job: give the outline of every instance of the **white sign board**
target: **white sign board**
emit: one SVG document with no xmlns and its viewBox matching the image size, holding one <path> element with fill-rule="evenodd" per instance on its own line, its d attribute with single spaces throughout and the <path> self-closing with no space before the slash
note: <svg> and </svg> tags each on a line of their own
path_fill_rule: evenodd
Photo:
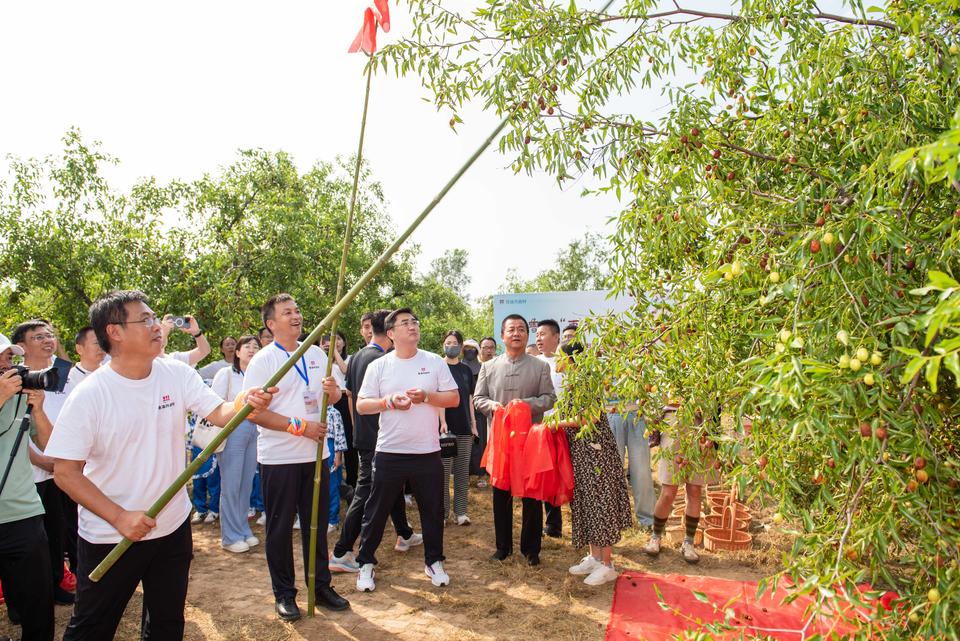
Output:
<svg viewBox="0 0 960 641">
<path fill-rule="evenodd" d="M 582 318 L 610 313 L 622 313 L 634 306 L 634 298 L 627 296 L 612 297 L 610 290 L 592 290 L 590 291 L 577 291 L 497 294 L 493 296 L 494 329 L 491 335 L 497 339 L 498 347 L 502 347 L 502 340 L 500 336 L 500 327 L 503 319 L 510 314 L 519 314 L 527 320 L 530 328 L 530 341 L 531 343 L 539 320 L 554 319 L 562 329 L 569 324 L 577 325 Z"/>
</svg>

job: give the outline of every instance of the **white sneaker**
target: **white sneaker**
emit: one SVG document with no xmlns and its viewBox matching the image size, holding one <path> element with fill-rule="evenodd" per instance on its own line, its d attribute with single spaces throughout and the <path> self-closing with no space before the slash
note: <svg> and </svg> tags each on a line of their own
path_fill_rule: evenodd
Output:
<svg viewBox="0 0 960 641">
<path fill-rule="evenodd" d="M 698 563 L 700 559 L 699 555 L 696 551 L 693 543 L 685 540 L 681 545 L 680 550 L 681 557 L 688 563 L 693 564 Z"/>
<path fill-rule="evenodd" d="M 577 564 L 569 568 L 569 573 L 575 575 L 590 575 L 597 567 L 602 566 L 602 563 L 592 555 L 588 554 Z"/>
<path fill-rule="evenodd" d="M 348 551 L 341 557 L 334 556 L 332 552 L 328 562 L 328 567 L 331 572 L 348 572 L 355 573 L 360 571 L 360 565 L 356 562 L 354 554 L 352 551 Z"/>
<path fill-rule="evenodd" d="M 204 519 L 204 523 L 208 524 L 212 524 L 217 522 L 219 518 L 219 513 L 209 512 Z"/>
<path fill-rule="evenodd" d="M 458 526 L 466 526 L 471 524 L 470 518 L 466 515 L 460 515 L 456 517 L 456 522 Z"/>
<path fill-rule="evenodd" d="M 243 553 L 249 551 L 250 547 L 249 544 L 244 541 L 238 541 L 228 545 L 221 544 L 222 548 L 228 551 L 236 553 Z"/>
<path fill-rule="evenodd" d="M 374 564 L 368 563 L 360 566 L 356 584 L 357 590 L 363 592 L 371 592 L 375 590 L 375 580 L 374 582 L 375 573 Z"/>
<path fill-rule="evenodd" d="M 297 530 L 301 530 L 300 519 L 298 515 L 295 520 L 293 525 L 293 529 Z"/>
<path fill-rule="evenodd" d="M 332 524 L 328 524 L 327 531 L 328 535 L 335 532 L 337 527 L 337 526 Z"/>
<path fill-rule="evenodd" d="M 248 509 L 247 515 L 247 519 L 250 520 L 254 519 L 256 516 L 256 510 L 252 507 Z"/>
<path fill-rule="evenodd" d="M 432 584 L 437 587 L 447 586 L 450 582 L 450 578 L 444 569 L 442 561 L 437 561 L 429 566 L 425 566 L 425 572 L 428 577 L 430 577 Z"/>
<path fill-rule="evenodd" d="M 255 536 L 250 536 L 245 539 L 245 541 L 248 546 L 253 547 L 260 544 L 260 540 Z"/>
<path fill-rule="evenodd" d="M 409 507 L 413 506 L 413 499 L 412 495 L 408 494 L 404 494 L 404 498 L 405 504 L 408 508 Z"/>
<path fill-rule="evenodd" d="M 191 518 L 190 522 L 194 525 L 202 524 L 204 521 L 205 516 L 206 518 L 206 513 L 195 512 Z"/>
<path fill-rule="evenodd" d="M 257 517 L 256 524 L 259 525 L 264 526 L 266 523 L 266 513 L 262 512 L 258 518 Z"/>
<path fill-rule="evenodd" d="M 601 563 L 583 580 L 585 584 L 593 586 L 598 586 L 608 582 L 616 580 L 619 574 L 612 565 L 608 566 Z"/>
<path fill-rule="evenodd" d="M 395 547 L 396 551 L 404 552 L 408 551 L 411 547 L 422 545 L 423 541 L 422 535 L 414 532 L 409 538 L 405 539 L 399 535 Z"/>
<path fill-rule="evenodd" d="M 648 542 L 643 549 L 647 555 L 656 557 L 660 554 L 661 548 L 662 537 L 654 535 L 650 538 Z"/>
</svg>

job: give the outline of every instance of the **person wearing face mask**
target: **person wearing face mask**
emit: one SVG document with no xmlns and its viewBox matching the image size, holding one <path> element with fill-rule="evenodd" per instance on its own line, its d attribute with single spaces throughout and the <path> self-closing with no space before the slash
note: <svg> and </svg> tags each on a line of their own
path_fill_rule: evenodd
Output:
<svg viewBox="0 0 960 641">
<path fill-rule="evenodd" d="M 445 359 L 453 378 L 457 385 L 460 401 L 456 407 L 448 407 L 441 415 L 441 434 L 451 433 L 456 437 L 457 451 L 455 457 L 443 458 L 444 474 L 444 517 L 449 519 L 450 501 L 449 489 L 451 469 L 454 477 L 454 503 L 453 510 L 457 525 L 465 526 L 471 523 L 467 514 L 469 481 L 469 469 L 473 439 L 477 436 L 473 404 L 474 379 L 471 369 L 458 359 L 464 347 L 462 335 L 458 330 L 450 330 L 445 335 L 443 345 Z"/>
</svg>

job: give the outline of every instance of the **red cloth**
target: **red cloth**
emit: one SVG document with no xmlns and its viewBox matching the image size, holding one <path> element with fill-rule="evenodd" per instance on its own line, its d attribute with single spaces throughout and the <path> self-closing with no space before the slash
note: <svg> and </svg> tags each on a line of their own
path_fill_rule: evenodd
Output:
<svg viewBox="0 0 960 641">
<path fill-rule="evenodd" d="M 489 433 L 487 447 L 481 460 L 481 464 L 487 471 L 491 478 L 491 484 L 498 489 L 509 491 L 515 496 L 522 496 L 526 472 L 523 450 L 532 421 L 530 408 L 524 401 L 514 400 L 495 412 Z"/>
<path fill-rule="evenodd" d="M 781 641 L 798 641 L 818 633 L 827 638 L 847 638 L 868 615 L 848 602 L 841 607 L 839 612 L 825 613 L 810 621 L 806 609 L 813 604 L 810 596 L 802 595 L 788 603 L 784 601 L 791 591 L 782 583 L 774 594 L 769 590 L 757 600 L 757 583 L 698 576 L 660 575 L 625 570 L 617 580 L 610 617 L 605 637 L 606 641 L 668 641 L 683 633 L 696 631 L 700 624 L 723 622 L 725 610 L 734 613 L 729 623 L 736 627 L 736 631 L 713 636 L 717 639 L 769 638 Z M 706 598 L 706 603 L 698 599 L 695 592 Z M 660 604 L 661 600 L 670 607 L 665 611 Z M 801 634 L 801 629 L 806 629 L 806 637 Z"/>
<path fill-rule="evenodd" d="M 525 479 L 523 496 L 546 501 L 556 506 L 563 505 L 571 500 L 574 486 L 572 462 L 570 458 L 568 442 L 565 433 L 561 430 L 554 431 L 541 424 L 536 424 L 530 431 L 525 445 L 524 456 L 527 475 Z"/>
<path fill-rule="evenodd" d="M 363 22 L 360 30 L 356 37 L 348 49 L 348 53 L 354 53 L 361 50 L 372 55 L 376 49 L 376 40 L 377 24 L 373 9 L 369 8 L 365 9 Z"/>
</svg>

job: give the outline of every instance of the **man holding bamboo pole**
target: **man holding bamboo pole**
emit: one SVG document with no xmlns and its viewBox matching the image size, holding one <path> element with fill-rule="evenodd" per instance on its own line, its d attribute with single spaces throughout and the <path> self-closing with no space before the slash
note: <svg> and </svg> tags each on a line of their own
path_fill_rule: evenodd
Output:
<svg viewBox="0 0 960 641">
<path fill-rule="evenodd" d="M 182 486 L 155 519 L 143 512 L 184 471 L 183 432 L 188 410 L 222 427 L 237 413 L 233 402 L 226 403 L 204 384 L 193 369 L 176 360 L 157 358 L 163 349 L 160 321 L 148 305 L 148 298 L 139 291 L 112 291 L 98 298 L 90 308 L 90 320 L 100 344 L 112 359 L 83 380 L 64 403 L 45 453 L 54 459 L 55 482 L 79 504 L 78 579 L 74 612 L 63 638 L 69 641 L 112 639 L 127 605 L 139 583 L 143 584 L 142 639 L 181 639 L 184 631 L 184 607 L 193 548 L 189 520 L 190 502 Z M 123 537 L 134 542 L 103 581 L 93 582 L 88 575 Z M 253 415 L 269 406 L 271 395 L 261 390 L 250 390 L 243 400 L 254 408 Z"/>
<path fill-rule="evenodd" d="M 289 621 L 300 619 L 301 614 L 296 602 L 295 576 L 292 539 L 294 518 L 299 516 L 301 523 L 310 523 L 317 448 L 323 447 L 323 460 L 331 456 L 326 447 L 326 422 L 320 416 L 321 396 L 326 393 L 331 405 L 340 399 L 341 391 L 334 377 L 322 377 L 327 368 L 327 356 L 316 346 L 312 344 L 278 383 L 278 391 L 269 410 L 250 420 L 259 425 L 258 451 L 266 516 L 266 554 L 278 618 Z M 272 333 L 274 342 L 259 351 L 249 363 L 244 379 L 245 389 L 263 386 L 299 346 L 303 318 L 295 300 L 288 294 L 278 294 L 268 299 L 261 309 L 263 323 Z M 317 542 L 315 586 L 317 603 L 331 610 L 343 610 L 350 606 L 332 587 L 328 561 L 326 528 L 321 528 Z M 329 496 L 329 466 L 323 461 L 320 496 Z M 301 534 L 304 568 L 309 567 L 309 538 L 305 531 Z"/>
</svg>

